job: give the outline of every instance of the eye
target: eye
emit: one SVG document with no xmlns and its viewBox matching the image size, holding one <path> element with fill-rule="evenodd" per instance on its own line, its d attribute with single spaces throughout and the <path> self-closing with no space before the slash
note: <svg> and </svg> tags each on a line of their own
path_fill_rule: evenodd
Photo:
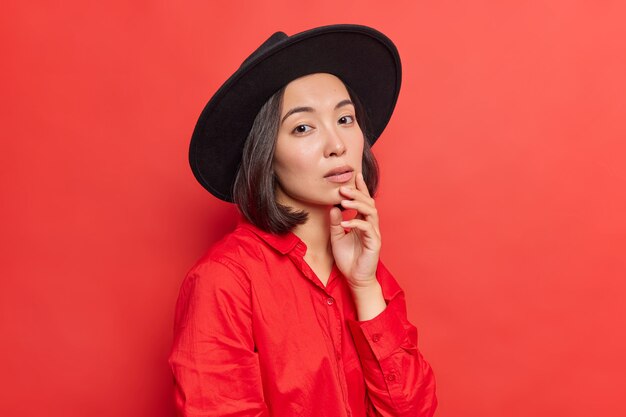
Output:
<svg viewBox="0 0 626 417">
<path fill-rule="evenodd" d="M 347 116 L 342 116 L 338 121 L 339 124 L 350 124 L 354 122 L 354 117 L 350 115 L 345 115 Z"/>
<path fill-rule="evenodd" d="M 306 133 L 312 129 L 311 126 L 304 124 L 300 124 L 293 129 L 292 133 L 298 134 L 302 134 Z"/>
</svg>

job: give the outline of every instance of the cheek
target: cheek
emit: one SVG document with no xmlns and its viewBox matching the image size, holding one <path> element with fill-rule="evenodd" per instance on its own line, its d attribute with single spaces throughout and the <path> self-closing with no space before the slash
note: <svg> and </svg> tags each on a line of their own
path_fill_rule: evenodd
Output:
<svg viewBox="0 0 626 417">
<path fill-rule="evenodd" d="M 365 140 L 361 139 L 358 146 L 357 154 L 362 157 L 364 150 L 364 141 Z"/>
<path fill-rule="evenodd" d="M 361 171 L 364 149 L 364 140 L 362 136 L 361 137 L 361 138 L 355 142 L 355 146 L 354 146 L 352 154 L 352 158 L 355 168 L 357 168 Z"/>
<path fill-rule="evenodd" d="M 317 161 L 315 157 L 317 150 L 311 147 L 299 146 L 295 143 L 287 145 L 279 141 L 277 144 L 274 157 L 274 168 L 277 175 L 285 174 L 289 174 L 289 176 L 304 176 L 316 168 Z"/>
</svg>

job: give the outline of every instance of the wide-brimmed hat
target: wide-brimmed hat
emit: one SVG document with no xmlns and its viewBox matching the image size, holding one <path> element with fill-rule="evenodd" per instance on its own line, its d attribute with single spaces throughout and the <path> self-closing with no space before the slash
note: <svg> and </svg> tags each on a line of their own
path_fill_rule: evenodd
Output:
<svg viewBox="0 0 626 417">
<path fill-rule="evenodd" d="M 306 75 L 316 73 L 329 73 L 338 77 L 356 93 L 366 111 L 370 123 L 369 140 L 372 145 L 384 130 L 394 110 L 401 84 L 401 64 L 397 49 L 390 39 L 375 29 L 366 26 L 342 24 L 319 27 L 290 36 L 277 31 L 249 56 L 236 71 L 218 90 L 206 105 L 199 118 L 191 139 L 189 159 L 193 173 L 202 186 L 218 198 L 228 202 L 233 202 L 232 188 L 241 159 L 244 144 L 259 110 L 272 95 L 291 81 Z"/>
</svg>

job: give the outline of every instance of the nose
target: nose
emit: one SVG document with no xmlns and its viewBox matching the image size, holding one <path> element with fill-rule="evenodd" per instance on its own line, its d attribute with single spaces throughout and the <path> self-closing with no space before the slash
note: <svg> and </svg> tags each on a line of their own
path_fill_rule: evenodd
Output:
<svg viewBox="0 0 626 417">
<path fill-rule="evenodd" d="M 326 142 L 325 155 L 326 157 L 337 156 L 342 156 L 346 151 L 346 147 L 344 142 L 340 135 L 333 129 L 327 129 L 326 136 Z"/>
</svg>

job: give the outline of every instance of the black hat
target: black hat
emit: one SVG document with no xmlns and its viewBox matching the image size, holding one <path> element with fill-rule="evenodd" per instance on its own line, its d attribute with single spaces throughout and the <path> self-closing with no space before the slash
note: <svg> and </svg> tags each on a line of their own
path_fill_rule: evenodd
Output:
<svg viewBox="0 0 626 417">
<path fill-rule="evenodd" d="M 235 73 L 223 84 L 206 105 L 199 118 L 191 139 L 189 159 L 193 173 L 200 184 L 215 196 L 227 202 L 232 202 L 232 188 L 241 159 L 244 144 L 258 112 L 265 102 L 277 91 L 290 82 L 305 75 L 316 73 L 329 73 L 338 77 L 355 92 L 366 110 L 370 123 L 370 144 L 374 143 L 384 130 L 393 112 L 401 86 L 401 63 L 396 47 L 384 34 L 367 26 L 342 24 L 315 28 L 290 36 L 277 31 L 246 59 Z"/>
</svg>

